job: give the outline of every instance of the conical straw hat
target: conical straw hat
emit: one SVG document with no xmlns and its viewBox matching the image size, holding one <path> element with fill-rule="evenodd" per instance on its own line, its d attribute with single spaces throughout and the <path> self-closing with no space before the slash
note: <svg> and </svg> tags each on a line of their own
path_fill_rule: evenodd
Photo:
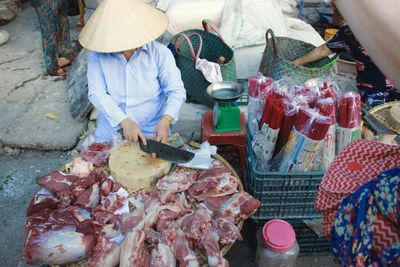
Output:
<svg viewBox="0 0 400 267">
<path fill-rule="evenodd" d="M 79 41 L 82 46 L 92 51 L 108 53 L 109 52 L 120 52 L 140 47 L 156 39 L 163 34 L 168 24 L 168 19 L 166 15 L 160 11 L 147 5 L 140 0 L 104 0 L 97 8 L 85 25 L 79 36 Z"/>
</svg>

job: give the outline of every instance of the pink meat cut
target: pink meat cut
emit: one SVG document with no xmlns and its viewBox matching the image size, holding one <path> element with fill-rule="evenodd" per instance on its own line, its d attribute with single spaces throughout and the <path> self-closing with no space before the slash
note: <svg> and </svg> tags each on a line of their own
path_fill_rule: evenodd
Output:
<svg viewBox="0 0 400 267">
<path fill-rule="evenodd" d="M 45 209 L 27 218 L 27 222 L 25 226 L 25 237 L 23 253 L 23 257 L 28 264 L 59 264 L 61 265 L 77 261 L 89 255 L 92 251 L 96 243 L 96 238 L 94 234 L 93 222 L 88 212 L 77 207 L 68 207 L 70 208 L 59 210 L 53 210 Z"/>
<path fill-rule="evenodd" d="M 210 227 L 206 229 L 206 230 L 202 237 L 202 238 L 199 244 L 200 246 L 207 256 L 208 266 L 213 267 L 229 267 L 229 265 L 228 261 L 224 259 L 220 251 L 219 242 L 219 238 L 220 238 L 218 229 L 217 229 L 213 227 Z"/>
<path fill-rule="evenodd" d="M 156 226 L 157 231 L 163 231 L 168 228 L 168 225 L 173 221 L 174 221 L 183 214 L 182 210 L 177 206 L 169 204 L 170 205 L 164 205 L 160 206 L 158 213 L 157 221 Z"/>
<path fill-rule="evenodd" d="M 100 196 L 100 192 L 98 184 L 94 184 L 87 189 L 77 197 L 77 199 L 75 203 L 76 205 L 82 207 L 82 208 L 91 209 L 95 207 L 99 204 Z"/>
<path fill-rule="evenodd" d="M 195 181 L 198 174 L 196 171 L 182 171 L 178 172 L 173 172 L 172 174 L 168 175 L 161 179 L 156 183 L 156 188 L 159 190 L 173 192 L 173 193 L 180 192 L 187 190 L 193 183 Z"/>
<path fill-rule="evenodd" d="M 143 230 L 146 218 L 145 215 L 144 211 L 141 209 L 136 209 L 132 212 L 124 215 L 123 218 L 120 229 L 121 233 L 124 234 L 131 231 L 136 230 Z"/>
<path fill-rule="evenodd" d="M 195 198 L 199 201 L 202 201 L 206 199 L 214 197 L 218 197 L 232 194 L 238 192 L 238 183 L 237 178 L 229 174 L 221 174 L 217 176 L 210 176 L 199 179 L 189 188 L 188 192 Z"/>
<path fill-rule="evenodd" d="M 71 175 L 67 175 L 63 173 L 58 171 L 55 171 L 39 178 L 37 182 L 38 185 L 44 188 L 50 192 L 55 193 L 67 190 L 71 190 L 73 185 L 73 182 L 79 178 L 78 176 Z"/>
<path fill-rule="evenodd" d="M 145 249 L 144 245 L 145 237 L 145 232 L 140 230 L 136 230 L 126 234 L 123 243 L 121 244 L 120 263 L 120 267 L 145 267 L 145 262 L 143 258 L 143 252 Z"/>
<path fill-rule="evenodd" d="M 207 229 L 211 226 L 212 214 L 209 210 L 200 206 L 198 209 L 191 213 L 186 215 L 179 220 L 180 226 L 187 237 L 194 240 L 200 241 L 206 229 Z"/>
<path fill-rule="evenodd" d="M 198 176 L 197 180 L 200 180 L 209 177 L 214 177 L 219 176 L 225 174 L 231 174 L 231 171 L 220 162 L 217 160 L 213 160 L 212 163 L 211 168 L 207 170 L 201 172 Z"/>
<path fill-rule="evenodd" d="M 113 267 L 118 265 L 120 258 L 120 245 L 116 243 L 110 241 L 106 238 L 104 237 L 100 237 L 94 250 L 93 254 L 90 258 L 88 262 L 88 267 Z"/>
<path fill-rule="evenodd" d="M 240 220 L 244 220 L 248 218 L 256 212 L 260 205 L 260 201 L 254 198 L 246 192 L 240 192 L 232 195 L 208 199 L 204 202 L 209 209 L 213 211 L 216 216 L 222 217 L 232 221 L 236 223 Z"/>
<path fill-rule="evenodd" d="M 179 263 L 179 267 L 199 267 L 200 265 L 195 252 L 191 249 L 189 242 L 184 233 L 180 228 L 175 225 L 167 230 L 166 233 L 167 243 L 170 248 L 173 248 L 173 253 Z"/>
<path fill-rule="evenodd" d="M 219 238 L 219 243 L 223 245 L 235 243 L 236 239 L 242 241 L 243 239 L 240 233 L 235 224 L 230 221 L 223 218 L 217 218 L 213 223 L 215 227 L 218 231 L 220 239 Z"/>
<path fill-rule="evenodd" d="M 175 267 L 176 265 L 176 259 L 170 248 L 167 244 L 163 243 L 159 243 L 153 251 L 152 250 L 151 257 L 151 267 Z"/>
<path fill-rule="evenodd" d="M 56 209 L 58 204 L 58 199 L 55 197 L 51 195 L 44 195 L 36 194 L 32 199 L 28 207 L 26 212 L 26 216 L 28 217 L 42 210 L 47 209 Z"/>
</svg>

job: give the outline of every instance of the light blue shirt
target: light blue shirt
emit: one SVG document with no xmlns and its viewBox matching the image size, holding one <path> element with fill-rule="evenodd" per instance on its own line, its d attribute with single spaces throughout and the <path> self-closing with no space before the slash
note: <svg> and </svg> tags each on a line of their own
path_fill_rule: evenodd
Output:
<svg viewBox="0 0 400 267">
<path fill-rule="evenodd" d="M 179 111 L 186 98 L 186 94 L 179 69 L 175 66 L 175 61 L 171 52 L 166 46 L 154 41 L 142 47 L 133 53 L 129 61 L 120 53 L 104 53 L 90 52 L 88 58 L 88 67 L 87 71 L 88 83 L 88 96 L 90 101 L 100 112 L 97 129 L 98 139 L 110 140 L 113 133 L 120 128 L 119 124 L 124 119 L 129 117 L 138 124 L 145 135 L 152 136 L 156 125 L 164 114 L 170 115 L 177 122 L 179 115 Z"/>
</svg>

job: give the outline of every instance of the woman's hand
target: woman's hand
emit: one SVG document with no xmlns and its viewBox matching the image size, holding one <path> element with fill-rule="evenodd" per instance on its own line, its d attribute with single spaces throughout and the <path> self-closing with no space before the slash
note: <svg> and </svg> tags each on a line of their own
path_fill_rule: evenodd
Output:
<svg viewBox="0 0 400 267">
<path fill-rule="evenodd" d="M 159 121 L 159 122 L 155 130 L 153 138 L 156 141 L 164 143 L 167 143 L 169 135 L 169 130 L 171 123 L 173 119 L 170 116 L 166 115 Z"/>
<path fill-rule="evenodd" d="M 125 119 L 121 121 L 121 128 L 122 126 L 124 136 L 128 141 L 133 142 L 135 143 L 139 141 L 139 137 L 145 146 L 146 145 L 147 145 L 146 139 L 143 133 L 140 128 L 133 120 L 129 118 L 125 118 Z"/>
</svg>

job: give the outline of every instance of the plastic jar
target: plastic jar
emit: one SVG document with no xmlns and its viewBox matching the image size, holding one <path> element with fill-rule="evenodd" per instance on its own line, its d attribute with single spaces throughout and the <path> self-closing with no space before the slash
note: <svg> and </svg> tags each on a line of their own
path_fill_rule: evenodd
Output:
<svg viewBox="0 0 400 267">
<path fill-rule="evenodd" d="M 291 267 L 295 265 L 295 262 L 299 252 L 299 248 L 293 228 L 289 223 L 283 220 L 275 219 L 266 223 L 263 228 L 258 231 L 257 236 L 256 266 L 261 267 Z"/>
</svg>

